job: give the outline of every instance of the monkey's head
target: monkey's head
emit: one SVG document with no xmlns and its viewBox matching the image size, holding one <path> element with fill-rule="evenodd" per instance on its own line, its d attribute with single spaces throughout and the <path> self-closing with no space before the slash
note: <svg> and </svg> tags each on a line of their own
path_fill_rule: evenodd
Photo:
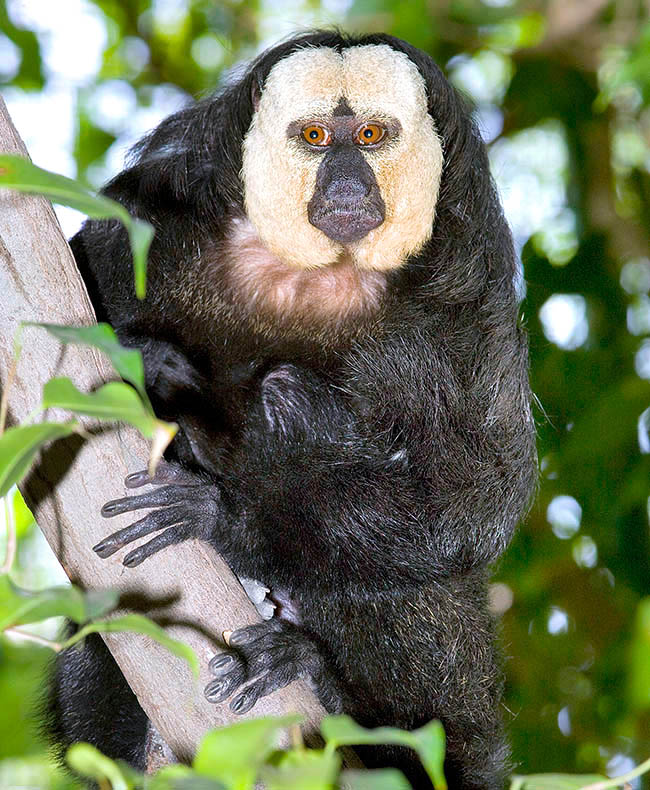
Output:
<svg viewBox="0 0 650 790">
<path fill-rule="evenodd" d="M 417 66 L 407 55 L 382 42 L 336 48 L 325 46 L 302 46 L 276 61 L 266 76 L 261 92 L 253 82 L 254 116 L 244 140 L 242 174 L 246 212 L 264 245 L 285 264 L 300 268 L 324 267 L 347 256 L 359 269 L 385 271 L 396 268 L 421 249 L 431 235 L 443 163 L 442 146 L 428 104 L 426 84 Z"/>
</svg>

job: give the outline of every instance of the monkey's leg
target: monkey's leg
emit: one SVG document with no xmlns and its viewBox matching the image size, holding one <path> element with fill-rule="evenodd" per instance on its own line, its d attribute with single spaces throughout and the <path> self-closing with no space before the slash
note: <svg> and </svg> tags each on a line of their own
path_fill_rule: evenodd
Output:
<svg viewBox="0 0 650 790">
<path fill-rule="evenodd" d="M 99 634 L 89 634 L 81 646 L 73 646 L 57 656 L 47 703 L 46 720 L 47 736 L 56 744 L 62 758 L 64 749 L 78 741 L 89 742 L 113 759 L 121 758 L 139 770 L 144 770 L 148 720 Z"/>
</svg>

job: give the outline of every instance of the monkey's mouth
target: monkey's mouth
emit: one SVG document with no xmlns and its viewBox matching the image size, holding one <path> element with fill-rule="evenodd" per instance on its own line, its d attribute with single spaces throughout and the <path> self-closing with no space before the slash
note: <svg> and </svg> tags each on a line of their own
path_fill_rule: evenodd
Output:
<svg viewBox="0 0 650 790">
<path fill-rule="evenodd" d="M 355 206 L 347 207 L 339 205 L 332 207 L 325 204 L 316 208 L 308 207 L 308 215 L 310 223 L 324 233 L 334 241 L 342 243 L 352 243 L 365 237 L 369 232 L 383 223 L 384 219 L 384 213 L 379 207 L 372 205 Z"/>
</svg>

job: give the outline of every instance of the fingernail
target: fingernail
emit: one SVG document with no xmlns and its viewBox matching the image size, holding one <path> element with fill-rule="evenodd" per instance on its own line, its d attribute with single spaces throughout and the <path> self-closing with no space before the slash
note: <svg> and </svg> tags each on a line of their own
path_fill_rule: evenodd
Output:
<svg viewBox="0 0 650 790">
<path fill-rule="evenodd" d="M 138 487 L 146 482 L 149 482 L 150 478 L 146 471 L 140 471 L 133 473 L 129 474 L 125 479 L 125 485 L 132 488 L 134 487 Z"/>
<path fill-rule="evenodd" d="M 232 655 L 226 654 L 219 654 L 212 659 L 209 663 L 209 667 L 212 671 L 223 668 L 228 665 L 233 663 L 234 659 Z"/>
<path fill-rule="evenodd" d="M 218 680 L 212 682 L 205 687 L 204 694 L 207 699 L 211 702 L 219 702 L 228 695 L 224 693 L 224 681 Z"/>
<path fill-rule="evenodd" d="M 252 698 L 244 692 L 233 699 L 229 706 L 234 713 L 241 714 L 245 713 L 252 708 L 255 703 L 255 698 Z"/>
<path fill-rule="evenodd" d="M 252 640 L 253 636 L 251 634 L 247 633 L 245 629 L 232 632 L 229 638 L 229 644 L 236 645 L 242 645 Z"/>
<path fill-rule="evenodd" d="M 126 555 L 123 560 L 123 565 L 130 568 L 134 567 L 140 564 L 144 560 L 140 558 L 138 550 L 137 550 Z"/>
</svg>

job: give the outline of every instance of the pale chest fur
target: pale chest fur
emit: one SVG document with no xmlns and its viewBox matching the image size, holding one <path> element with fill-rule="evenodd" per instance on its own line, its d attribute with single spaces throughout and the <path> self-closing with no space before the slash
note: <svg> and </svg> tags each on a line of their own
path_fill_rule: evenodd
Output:
<svg viewBox="0 0 650 790">
<path fill-rule="evenodd" d="M 236 218 L 232 223 L 228 240 L 219 257 L 211 263 L 211 267 L 218 267 L 214 274 L 220 281 L 227 302 L 235 305 L 255 319 L 290 326 L 296 324 L 324 331 L 329 327 L 334 330 L 349 322 L 354 324 L 368 320 L 379 311 L 387 285 L 385 273 L 359 269 L 350 258 L 344 256 L 330 265 L 312 269 L 292 267 L 282 262 L 262 244 L 250 221 Z"/>
</svg>

